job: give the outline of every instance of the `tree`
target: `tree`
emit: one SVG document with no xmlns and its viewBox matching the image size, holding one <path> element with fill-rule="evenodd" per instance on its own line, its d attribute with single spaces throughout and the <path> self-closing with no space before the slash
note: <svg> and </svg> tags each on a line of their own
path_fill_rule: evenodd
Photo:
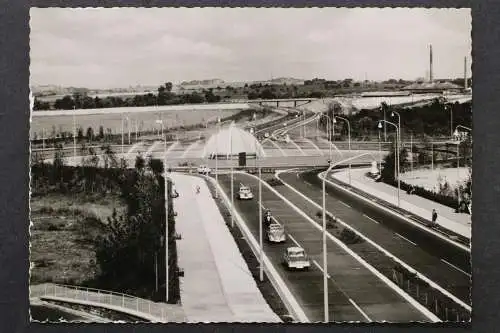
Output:
<svg viewBox="0 0 500 333">
<path fill-rule="evenodd" d="M 101 124 L 99 127 L 99 131 L 98 138 L 101 140 L 103 140 L 105 135 L 104 134 L 104 128 Z"/>
<path fill-rule="evenodd" d="M 83 139 L 83 129 L 82 127 L 78 127 L 77 132 L 77 138 L 78 142 L 81 142 Z"/>
<path fill-rule="evenodd" d="M 86 137 L 89 143 L 92 141 L 94 135 L 92 127 L 89 127 L 87 128 Z"/>
<path fill-rule="evenodd" d="M 143 156 L 141 155 L 143 154 L 138 154 L 136 157 L 135 165 L 135 169 L 139 172 L 142 172 L 144 169 L 145 165 L 145 161 Z"/>
</svg>

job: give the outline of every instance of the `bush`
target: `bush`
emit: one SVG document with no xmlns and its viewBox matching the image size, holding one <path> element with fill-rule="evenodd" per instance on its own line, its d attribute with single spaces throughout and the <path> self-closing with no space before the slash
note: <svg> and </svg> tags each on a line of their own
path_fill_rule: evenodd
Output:
<svg viewBox="0 0 500 333">
<path fill-rule="evenodd" d="M 349 229 L 345 228 L 346 229 L 343 229 L 340 235 L 340 239 L 347 245 L 360 243 L 363 241 L 361 237 L 356 234 L 356 233 Z"/>
<path fill-rule="evenodd" d="M 276 178 L 271 178 L 273 179 L 267 180 L 267 183 L 271 186 L 278 186 L 283 185 L 283 182 L 280 180 Z"/>
</svg>

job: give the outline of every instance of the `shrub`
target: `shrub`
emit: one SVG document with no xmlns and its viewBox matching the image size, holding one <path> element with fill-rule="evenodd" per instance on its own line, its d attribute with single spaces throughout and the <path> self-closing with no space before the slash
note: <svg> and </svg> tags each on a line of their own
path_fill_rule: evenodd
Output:
<svg viewBox="0 0 500 333">
<path fill-rule="evenodd" d="M 355 244 L 360 243 L 363 241 L 361 237 L 356 234 L 356 233 L 349 229 L 345 228 L 346 229 L 343 229 L 340 235 L 340 239 L 346 244 L 350 245 L 351 244 Z"/>
</svg>

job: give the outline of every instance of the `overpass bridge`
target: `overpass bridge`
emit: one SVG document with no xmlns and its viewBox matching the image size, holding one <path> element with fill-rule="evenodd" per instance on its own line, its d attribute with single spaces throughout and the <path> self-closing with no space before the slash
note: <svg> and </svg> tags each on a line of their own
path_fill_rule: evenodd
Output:
<svg viewBox="0 0 500 333">
<path fill-rule="evenodd" d="M 92 308 L 99 308 L 113 311 L 133 317 L 138 318 L 138 321 L 167 323 L 168 322 L 185 322 L 186 318 L 180 305 L 155 302 L 130 295 L 111 291 L 72 285 L 66 285 L 47 283 L 30 286 L 30 301 L 42 300 L 76 305 L 86 306 Z"/>
<path fill-rule="evenodd" d="M 276 103 L 276 107 L 280 107 L 280 103 L 289 103 L 293 102 L 293 106 L 296 107 L 305 105 L 310 103 L 319 99 L 320 98 L 290 98 L 286 99 L 258 99 L 248 100 L 247 103 L 250 104 L 259 104 L 261 107 L 264 103 L 268 104 L 272 104 Z"/>
</svg>

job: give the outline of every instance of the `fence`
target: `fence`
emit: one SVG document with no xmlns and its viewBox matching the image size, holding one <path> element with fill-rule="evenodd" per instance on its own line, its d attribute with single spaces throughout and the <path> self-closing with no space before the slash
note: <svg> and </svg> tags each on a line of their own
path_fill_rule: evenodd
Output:
<svg viewBox="0 0 500 333">
<path fill-rule="evenodd" d="M 435 290 L 426 283 L 420 280 L 415 275 L 414 277 L 411 273 L 395 268 L 392 271 L 392 279 L 399 287 L 432 312 L 442 320 L 444 321 L 463 322 L 467 322 L 471 320 L 471 313 L 436 290 Z"/>
<path fill-rule="evenodd" d="M 30 297 L 34 298 L 59 300 L 71 303 L 102 307 L 127 314 L 154 322 L 168 322 L 170 317 L 174 317 L 175 306 L 162 303 L 157 303 L 130 295 L 111 291 L 70 285 L 48 284 L 41 284 L 43 285 L 32 286 L 30 292 Z"/>
</svg>

